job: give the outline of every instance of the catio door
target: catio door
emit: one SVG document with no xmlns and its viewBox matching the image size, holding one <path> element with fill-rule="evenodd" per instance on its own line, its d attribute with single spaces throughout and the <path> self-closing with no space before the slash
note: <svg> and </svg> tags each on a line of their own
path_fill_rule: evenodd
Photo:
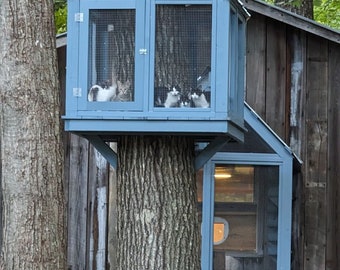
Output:
<svg viewBox="0 0 340 270">
<path fill-rule="evenodd" d="M 144 8 L 138 8 L 142 1 L 120 1 L 104 2 L 80 1 L 80 11 L 82 11 L 83 21 L 80 25 L 79 50 L 79 84 L 82 89 L 86 89 L 86 94 L 79 101 L 78 106 L 79 110 L 99 110 L 103 111 L 118 110 L 132 110 L 141 111 L 143 102 L 143 84 L 141 84 L 144 75 L 145 56 L 139 53 L 138 48 L 144 48 Z"/>
<path fill-rule="evenodd" d="M 224 162 L 213 164 L 212 171 L 213 178 L 203 179 L 202 172 L 198 174 L 197 183 L 199 208 L 201 204 L 204 195 L 209 196 L 204 190 L 209 186 L 209 183 L 204 186 L 202 181 L 209 181 L 211 190 L 213 190 L 213 213 L 212 240 L 213 244 L 212 265 L 212 269 L 217 270 L 273 270 L 277 268 L 278 205 L 278 194 L 279 170 L 277 166 L 265 166 L 242 164 L 226 164 Z"/>
</svg>

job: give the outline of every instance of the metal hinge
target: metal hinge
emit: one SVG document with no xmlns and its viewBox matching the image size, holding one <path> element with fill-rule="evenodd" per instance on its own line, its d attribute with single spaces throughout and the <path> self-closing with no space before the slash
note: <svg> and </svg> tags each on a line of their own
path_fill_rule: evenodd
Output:
<svg viewBox="0 0 340 270">
<path fill-rule="evenodd" d="M 84 14 L 85 13 L 75 13 L 75 17 L 74 15 L 75 22 L 83 22 Z"/>
<path fill-rule="evenodd" d="M 148 54 L 147 53 L 147 49 L 143 48 L 139 49 L 139 54 L 144 55 Z"/>
<path fill-rule="evenodd" d="M 81 97 L 82 96 L 82 92 L 81 88 L 73 88 L 73 96 L 76 97 Z"/>
</svg>

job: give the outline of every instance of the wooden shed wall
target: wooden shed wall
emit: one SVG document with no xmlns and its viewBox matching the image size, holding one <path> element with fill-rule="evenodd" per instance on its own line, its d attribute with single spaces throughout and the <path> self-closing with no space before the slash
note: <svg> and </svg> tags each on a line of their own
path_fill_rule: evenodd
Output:
<svg viewBox="0 0 340 270">
<path fill-rule="evenodd" d="M 340 239 L 340 208 L 339 204 L 340 178 L 339 174 L 340 132 L 340 101 L 340 44 L 336 43 L 251 11 L 252 16 L 248 24 L 246 100 L 252 107 L 304 162 L 301 175 L 295 178 L 293 208 L 292 269 L 319 270 L 339 269 Z M 115 212 L 110 207 L 115 197 L 114 172 L 100 155 L 86 140 L 75 135 L 65 134 L 65 182 L 68 205 L 68 269 L 113 269 L 114 256 L 113 249 L 114 227 L 107 224 L 114 224 Z M 65 90 L 65 46 L 58 50 L 61 87 Z"/>
<path fill-rule="evenodd" d="M 293 259 L 294 269 L 318 270 L 323 269 L 339 269 L 339 220 L 340 210 L 338 205 L 340 180 L 339 175 L 339 158 L 340 146 L 339 123 L 340 75 L 340 44 L 328 40 L 256 13 L 252 13 L 252 17 L 249 21 L 248 28 L 246 100 L 252 107 L 269 125 L 293 150 L 304 162 L 301 175 L 295 183 L 294 195 L 293 234 Z"/>
</svg>

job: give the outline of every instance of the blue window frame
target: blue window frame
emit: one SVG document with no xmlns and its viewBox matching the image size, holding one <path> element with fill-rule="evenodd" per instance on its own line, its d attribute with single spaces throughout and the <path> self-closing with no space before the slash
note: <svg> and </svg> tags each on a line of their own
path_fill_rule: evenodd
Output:
<svg viewBox="0 0 340 270">
<path fill-rule="evenodd" d="M 142 111 L 143 91 L 143 85 L 136 83 L 142 80 L 144 74 L 136 71 L 144 70 L 145 61 L 143 57 L 137 52 L 137 48 L 143 47 L 144 39 L 144 10 L 141 6 L 140 1 L 129 1 L 80 1 L 80 6 L 79 10 L 82 11 L 84 22 L 79 24 L 79 43 L 83 45 L 79 47 L 79 88 L 85 89 L 82 98 L 79 99 L 78 110 L 84 113 L 99 110 L 101 114 L 105 111 L 119 110 L 134 111 Z M 113 95 L 106 94 L 106 99 L 99 99 L 96 103 L 95 92 L 113 92 Z M 106 91 L 97 90 L 99 87 L 109 89 Z M 129 44 L 123 43 L 129 39 Z"/>
<path fill-rule="evenodd" d="M 202 269 L 206 270 L 213 269 L 214 261 L 214 255 L 219 252 L 223 252 L 225 259 L 246 257 L 266 260 L 269 256 L 277 269 L 290 269 L 290 246 L 291 214 L 291 192 L 292 170 L 291 159 L 286 160 L 276 154 L 262 154 L 218 152 L 203 168 L 202 205 Z M 219 203 L 220 199 L 215 200 L 216 196 L 222 197 L 215 188 L 217 181 L 216 176 L 216 168 L 226 167 L 230 166 L 237 168 L 253 168 L 261 173 L 260 177 L 254 177 L 253 192 L 248 191 L 241 200 L 232 202 L 229 195 L 229 203 Z M 238 234 L 244 233 L 247 239 L 241 238 L 230 240 L 227 239 L 225 243 L 221 245 L 214 246 L 214 217 L 225 219 L 228 223 L 230 237 L 233 237 L 234 224 L 238 222 L 248 223 L 248 229 L 243 232 L 238 231 Z M 269 200 L 274 204 L 273 209 L 269 209 Z M 263 181 L 264 177 L 268 182 L 264 185 Z M 260 168 L 269 168 L 267 171 Z M 236 245 L 237 241 L 243 242 Z M 276 224 L 272 221 L 276 219 Z M 275 213 L 275 204 L 277 208 Z M 268 267 L 268 258 L 266 264 Z M 267 222 L 271 222 L 270 226 Z"/>
</svg>

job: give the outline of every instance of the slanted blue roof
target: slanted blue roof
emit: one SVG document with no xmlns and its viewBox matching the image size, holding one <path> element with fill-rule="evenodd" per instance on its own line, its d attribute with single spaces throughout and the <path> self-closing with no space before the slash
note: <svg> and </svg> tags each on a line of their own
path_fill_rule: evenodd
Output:
<svg viewBox="0 0 340 270">
<path fill-rule="evenodd" d="M 247 126 L 251 128 L 247 131 L 249 132 L 257 134 L 273 151 L 283 158 L 286 157 L 292 157 L 294 161 L 295 165 L 300 165 L 303 163 L 301 159 L 294 154 L 292 150 L 270 127 L 250 106 L 250 105 L 244 102 L 244 118 Z M 248 136 L 246 136 L 245 141 L 247 140 Z"/>
</svg>

